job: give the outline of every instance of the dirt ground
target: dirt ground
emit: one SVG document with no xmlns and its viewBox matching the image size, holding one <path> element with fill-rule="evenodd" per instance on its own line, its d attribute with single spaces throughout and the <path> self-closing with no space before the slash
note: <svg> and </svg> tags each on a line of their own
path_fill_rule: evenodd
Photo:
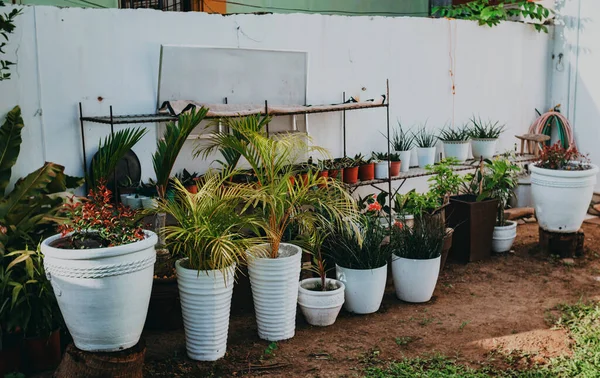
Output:
<svg viewBox="0 0 600 378">
<path fill-rule="evenodd" d="M 183 330 L 165 333 L 148 331 L 144 335 L 147 345 L 145 376 L 154 377 L 262 376 L 277 377 L 356 377 L 367 365 L 437 353 L 458 359 L 473 366 L 486 362 L 502 366 L 507 363 L 503 353 L 518 356 L 512 364 L 521 367 L 533 363 L 545 363 L 548 358 L 569 353 L 570 339 L 563 331 L 551 329 L 549 325 L 558 312 L 552 308 L 561 303 L 575 303 L 579 300 L 600 299 L 600 226 L 584 224 L 586 256 L 566 262 L 539 253 L 537 224 L 527 224 L 519 226 L 513 254 L 493 256 L 490 260 L 466 265 L 449 263 L 441 275 L 432 300 L 425 304 L 409 304 L 396 299 L 390 278 L 381 309 L 375 314 L 358 316 L 342 311 L 333 327 L 321 328 L 308 325 L 298 310 L 296 334 L 294 338 L 273 345 L 258 338 L 253 313 L 232 314 L 226 358 L 214 363 L 194 362 L 186 357 Z"/>
</svg>

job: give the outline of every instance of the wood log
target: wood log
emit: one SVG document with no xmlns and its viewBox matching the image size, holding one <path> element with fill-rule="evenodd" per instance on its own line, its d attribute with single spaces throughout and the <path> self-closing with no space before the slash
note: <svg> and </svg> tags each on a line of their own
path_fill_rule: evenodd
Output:
<svg viewBox="0 0 600 378">
<path fill-rule="evenodd" d="M 83 351 L 70 344 L 66 350 L 60 365 L 54 374 L 54 378 L 119 378 L 143 378 L 143 372 L 144 360 L 146 349 L 145 342 L 141 339 L 136 345 L 123 351 L 113 352 L 98 352 L 96 353 Z"/>
<path fill-rule="evenodd" d="M 556 233 L 543 230 L 540 226 L 539 231 L 539 243 L 542 251 L 549 255 L 556 255 L 562 258 L 570 258 L 583 256 L 584 252 L 584 244 L 585 236 L 583 230 L 581 229 L 574 233 Z"/>
<path fill-rule="evenodd" d="M 506 209 L 504 212 L 505 216 L 507 220 L 515 220 L 525 218 L 529 218 L 533 216 L 534 216 L 534 208 L 530 207 L 523 207 L 521 208 L 514 208 Z"/>
</svg>

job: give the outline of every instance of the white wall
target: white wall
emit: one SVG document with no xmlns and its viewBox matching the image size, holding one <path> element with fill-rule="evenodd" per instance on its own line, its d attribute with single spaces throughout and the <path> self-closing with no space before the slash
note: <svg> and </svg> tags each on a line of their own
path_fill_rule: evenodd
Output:
<svg viewBox="0 0 600 378">
<path fill-rule="evenodd" d="M 385 92 L 385 80 L 390 79 L 390 118 L 393 126 L 398 118 L 407 126 L 424 122 L 433 128 L 439 128 L 454 118 L 459 125 L 474 113 L 506 123 L 507 129 L 500 143 L 500 150 L 512 148 L 516 140 L 513 135 L 525 132 L 535 115 L 534 108 L 546 108 L 548 52 L 548 35 L 536 33 L 531 26 L 515 23 L 504 23 L 495 28 L 480 27 L 475 22 L 420 18 L 353 17 L 313 15 L 235 15 L 226 17 L 201 13 L 182 13 L 147 10 L 103 10 L 44 7 L 27 7 L 18 19 L 16 32 L 7 51 L 18 64 L 12 80 L 0 83 L 0 114 L 4 114 L 16 103 L 22 107 L 26 126 L 24 147 L 16 169 L 16 176 L 27 173 L 47 160 L 65 165 L 69 174 L 82 175 L 82 158 L 77 104 L 81 101 L 87 115 L 106 115 L 112 103 L 116 115 L 155 112 L 160 44 L 179 44 L 307 51 L 309 59 L 307 102 L 314 104 L 340 102 L 342 91 L 367 99 Z M 348 154 L 385 149 L 385 140 L 379 132 L 385 132 L 386 117 L 384 109 L 348 113 Z M 309 127 L 316 144 L 329 148 L 336 157 L 342 153 L 341 114 L 310 115 Z M 135 149 L 142 162 L 143 179 L 153 175 L 150 156 L 154 149 L 156 133 L 152 124 L 150 132 Z M 108 133 L 108 126 L 85 123 L 88 160 L 95 151 L 99 139 Z M 191 159 L 188 147 L 177 165 L 198 171 L 205 164 Z M 454 74 L 456 95 L 452 94 L 451 68 Z"/>
</svg>

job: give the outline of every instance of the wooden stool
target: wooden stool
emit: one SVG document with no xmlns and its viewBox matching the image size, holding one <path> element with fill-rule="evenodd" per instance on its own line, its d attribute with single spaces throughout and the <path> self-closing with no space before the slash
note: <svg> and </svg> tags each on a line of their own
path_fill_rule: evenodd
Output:
<svg viewBox="0 0 600 378">
<path fill-rule="evenodd" d="M 539 242 L 541 249 L 545 254 L 552 255 L 557 255 L 562 258 L 582 257 L 584 253 L 584 246 L 585 236 L 583 230 L 581 229 L 573 233 L 556 233 L 543 230 L 540 226 L 539 231 Z"/>
<path fill-rule="evenodd" d="M 550 136 L 542 134 L 525 134 L 520 136 L 516 135 L 516 136 L 521 142 L 521 148 L 520 152 L 523 156 L 525 153 L 525 146 L 529 154 L 533 154 L 535 156 L 539 156 L 539 144 L 550 140 Z M 524 143 L 527 142 L 527 144 Z"/>
</svg>

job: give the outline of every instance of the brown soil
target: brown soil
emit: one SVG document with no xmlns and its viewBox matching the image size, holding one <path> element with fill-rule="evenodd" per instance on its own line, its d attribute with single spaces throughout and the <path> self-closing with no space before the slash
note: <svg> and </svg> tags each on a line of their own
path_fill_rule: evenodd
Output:
<svg viewBox="0 0 600 378">
<path fill-rule="evenodd" d="M 246 376 L 295 377 L 358 377 L 366 366 L 404 358 L 440 353 L 474 366 L 485 362 L 505 367 L 508 362 L 502 355 L 512 354 L 515 367 L 547 362 L 549 358 L 570 353 L 570 340 L 565 331 L 549 329 L 551 322 L 559 313 L 552 308 L 559 304 L 600 298 L 600 227 L 584 224 L 586 251 L 585 258 L 574 259 L 574 264 L 545 256 L 537 250 L 537 224 L 526 224 L 518 227 L 519 235 L 514 247 L 515 253 L 494 257 L 487 261 L 462 265 L 449 263 L 441 275 L 433 298 L 429 303 L 414 305 L 397 300 L 390 280 L 381 309 L 375 314 L 360 316 L 342 312 L 333 326 L 325 328 L 312 327 L 306 323 L 298 311 L 296 335 L 293 339 L 277 343 L 277 349 L 266 353 L 270 343 L 258 338 L 253 313 L 232 314 L 226 358 L 214 363 L 199 363 L 186 358 L 184 331 L 144 333 L 148 349 L 146 359 L 145 376 L 154 377 Z"/>
</svg>

